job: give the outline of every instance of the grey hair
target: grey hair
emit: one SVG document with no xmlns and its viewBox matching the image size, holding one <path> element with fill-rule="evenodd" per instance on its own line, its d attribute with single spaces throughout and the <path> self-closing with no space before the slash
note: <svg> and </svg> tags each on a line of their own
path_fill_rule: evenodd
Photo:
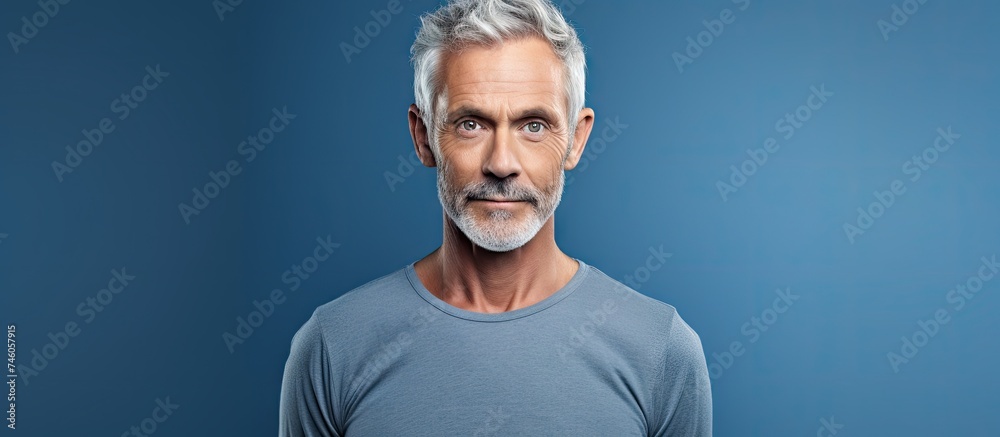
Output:
<svg viewBox="0 0 1000 437">
<path fill-rule="evenodd" d="M 536 35 L 548 41 L 565 68 L 564 83 L 567 96 L 569 143 L 571 147 L 578 116 L 584 106 L 586 66 L 584 49 L 574 28 L 567 23 L 562 14 L 549 0 L 454 0 L 432 13 L 420 16 L 421 25 L 410 51 L 414 72 L 414 85 L 415 103 L 427 128 L 431 147 L 436 157 L 438 124 L 444 119 L 445 90 L 441 90 L 440 67 L 442 57 L 445 53 L 458 51 L 467 46 L 493 46 L 506 41 Z"/>
</svg>

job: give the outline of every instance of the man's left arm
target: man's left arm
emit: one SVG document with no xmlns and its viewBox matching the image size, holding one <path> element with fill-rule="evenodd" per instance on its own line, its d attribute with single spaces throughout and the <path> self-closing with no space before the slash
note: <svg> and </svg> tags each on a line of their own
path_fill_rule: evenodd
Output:
<svg viewBox="0 0 1000 437">
<path fill-rule="evenodd" d="M 667 333 L 665 349 L 659 362 L 663 366 L 658 380 L 653 387 L 654 405 L 658 412 L 649 428 L 650 435 L 658 437 L 700 437 L 712 435 L 712 394 L 708 369 L 700 338 L 675 311 Z"/>
</svg>

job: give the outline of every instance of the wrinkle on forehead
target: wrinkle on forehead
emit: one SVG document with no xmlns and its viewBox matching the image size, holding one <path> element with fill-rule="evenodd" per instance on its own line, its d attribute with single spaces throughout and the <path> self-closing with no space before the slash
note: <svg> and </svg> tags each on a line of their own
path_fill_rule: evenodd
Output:
<svg viewBox="0 0 1000 437">
<path fill-rule="evenodd" d="M 567 104 L 564 83 L 564 65 L 546 41 L 537 37 L 526 37 L 494 46 L 470 46 L 461 51 L 448 54 L 443 62 L 442 91 L 447 91 L 448 100 L 446 113 L 464 104 L 476 106 L 487 112 L 494 112 L 498 115 L 512 116 L 530 107 L 543 107 L 560 116 L 560 120 L 565 118 Z"/>
</svg>

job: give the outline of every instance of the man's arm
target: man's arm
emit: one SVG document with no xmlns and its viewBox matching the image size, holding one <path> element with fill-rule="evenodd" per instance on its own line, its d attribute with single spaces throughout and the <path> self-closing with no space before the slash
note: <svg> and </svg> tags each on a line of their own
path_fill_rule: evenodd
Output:
<svg viewBox="0 0 1000 437">
<path fill-rule="evenodd" d="M 654 404 L 659 414 L 650 425 L 650 434 L 657 437 L 699 437 L 712 435 L 712 395 L 709 374 L 700 338 L 675 311 L 667 336 L 667 345 L 659 362 L 663 364 L 662 371 L 653 388 Z"/>
<path fill-rule="evenodd" d="M 293 337 L 290 353 L 284 369 L 280 399 L 279 422 L 279 437 L 341 437 L 336 430 L 331 399 L 335 394 L 331 392 L 333 386 L 330 382 L 331 372 L 327 349 L 319 322 L 314 314 L 299 330 Z"/>
</svg>

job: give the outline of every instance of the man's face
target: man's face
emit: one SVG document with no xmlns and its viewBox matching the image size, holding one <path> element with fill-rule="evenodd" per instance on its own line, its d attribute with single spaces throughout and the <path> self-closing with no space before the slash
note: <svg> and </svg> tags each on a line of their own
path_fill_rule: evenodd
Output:
<svg viewBox="0 0 1000 437">
<path fill-rule="evenodd" d="M 447 55 L 443 63 L 443 90 L 446 96 L 445 119 L 438 132 L 438 194 L 447 214 L 473 243 L 492 251 L 504 252 L 520 247 L 532 239 L 553 214 L 560 201 L 565 181 L 564 165 L 568 154 L 569 136 L 562 64 L 545 40 L 536 37 L 507 42 L 497 47 L 471 47 L 459 53 Z"/>
</svg>

